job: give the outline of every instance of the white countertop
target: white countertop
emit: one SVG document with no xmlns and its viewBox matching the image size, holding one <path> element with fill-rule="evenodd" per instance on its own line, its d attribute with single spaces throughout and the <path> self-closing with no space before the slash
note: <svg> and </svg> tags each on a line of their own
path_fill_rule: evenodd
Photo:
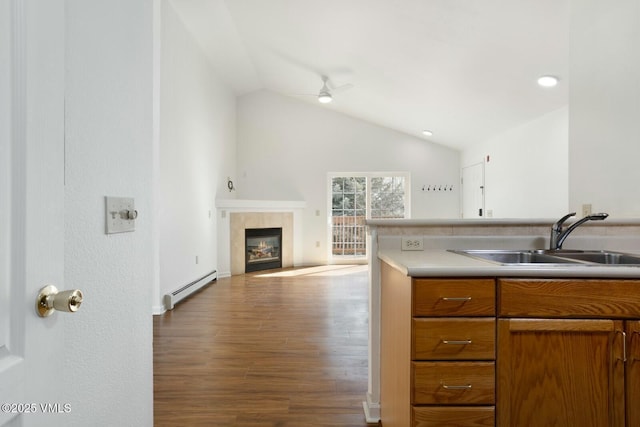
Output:
<svg viewBox="0 0 640 427">
<path fill-rule="evenodd" d="M 512 226 L 516 225 L 537 226 L 550 226 L 556 222 L 559 218 L 486 218 L 480 219 L 477 218 L 473 219 L 370 219 L 365 221 L 368 226 L 379 227 L 402 226 L 405 227 L 428 226 Z M 593 227 L 622 226 L 635 226 L 640 225 L 640 218 L 609 218 L 605 221 L 591 221 L 584 225 Z M 565 224 L 570 225 L 581 218 L 578 217 L 567 220 Z"/>
<path fill-rule="evenodd" d="M 378 258 L 411 277 L 537 277 L 624 278 L 640 278 L 640 266 L 625 266 L 577 264 L 537 264 L 503 265 L 488 261 L 481 260 L 439 249 L 420 251 L 403 251 L 396 249 L 379 249 Z"/>
</svg>

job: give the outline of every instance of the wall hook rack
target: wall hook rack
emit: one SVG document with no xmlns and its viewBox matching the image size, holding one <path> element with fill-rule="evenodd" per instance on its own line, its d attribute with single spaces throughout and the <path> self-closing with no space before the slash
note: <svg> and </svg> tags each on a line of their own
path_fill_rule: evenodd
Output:
<svg viewBox="0 0 640 427">
<path fill-rule="evenodd" d="M 425 192 L 445 192 L 449 191 L 449 192 L 453 191 L 454 187 L 453 185 L 447 184 L 441 185 L 443 184 L 431 185 L 424 184 L 422 187 L 422 191 Z"/>
</svg>

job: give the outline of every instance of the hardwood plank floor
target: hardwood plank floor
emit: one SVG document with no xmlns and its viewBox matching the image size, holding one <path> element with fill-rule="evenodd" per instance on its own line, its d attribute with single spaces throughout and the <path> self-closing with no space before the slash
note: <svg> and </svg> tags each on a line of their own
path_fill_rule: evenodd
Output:
<svg viewBox="0 0 640 427">
<path fill-rule="evenodd" d="M 362 405 L 367 389 L 368 290 L 366 266 L 328 266 L 311 268 L 274 270 L 220 279 L 177 305 L 175 309 L 160 316 L 154 316 L 154 426 L 316 427 L 327 426 L 366 427 Z"/>
</svg>

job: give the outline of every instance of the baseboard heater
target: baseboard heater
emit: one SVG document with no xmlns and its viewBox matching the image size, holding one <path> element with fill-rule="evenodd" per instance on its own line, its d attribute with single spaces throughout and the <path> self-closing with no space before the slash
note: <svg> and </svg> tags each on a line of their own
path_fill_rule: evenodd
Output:
<svg viewBox="0 0 640 427">
<path fill-rule="evenodd" d="M 202 277 L 164 296 L 164 301 L 165 309 L 172 310 L 177 303 L 211 282 L 217 279 L 217 270 L 215 270 Z"/>
</svg>

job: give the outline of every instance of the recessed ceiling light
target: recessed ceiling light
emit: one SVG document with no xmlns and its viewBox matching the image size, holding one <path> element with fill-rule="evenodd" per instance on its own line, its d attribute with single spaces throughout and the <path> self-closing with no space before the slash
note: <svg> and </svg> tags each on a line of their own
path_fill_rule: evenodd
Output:
<svg viewBox="0 0 640 427">
<path fill-rule="evenodd" d="M 433 132 L 429 130 L 424 130 L 422 131 L 423 135 L 430 137 L 428 136 L 433 136 Z"/>
<path fill-rule="evenodd" d="M 542 86 L 543 87 L 553 87 L 557 85 L 558 83 L 558 78 L 554 76 L 549 75 L 546 75 L 539 77 L 537 81 L 538 85 Z"/>
</svg>

